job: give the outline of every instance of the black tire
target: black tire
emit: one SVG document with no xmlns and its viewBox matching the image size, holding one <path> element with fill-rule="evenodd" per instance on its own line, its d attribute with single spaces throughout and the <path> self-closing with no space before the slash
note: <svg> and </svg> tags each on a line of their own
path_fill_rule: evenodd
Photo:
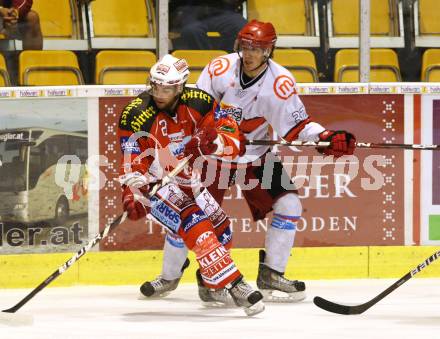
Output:
<svg viewBox="0 0 440 339">
<path fill-rule="evenodd" d="M 54 224 L 58 226 L 63 225 L 66 223 L 69 217 L 69 205 L 67 199 L 63 196 L 58 199 L 58 200 L 55 207 L 55 215 Z"/>
</svg>

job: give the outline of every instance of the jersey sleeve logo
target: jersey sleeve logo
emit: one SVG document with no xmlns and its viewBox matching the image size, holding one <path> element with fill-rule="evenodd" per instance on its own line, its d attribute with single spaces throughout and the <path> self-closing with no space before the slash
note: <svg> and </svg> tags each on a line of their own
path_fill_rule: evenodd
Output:
<svg viewBox="0 0 440 339">
<path fill-rule="evenodd" d="M 217 121 L 228 116 L 228 113 L 219 106 L 221 105 L 217 105 L 214 112 L 214 120 Z"/>
<path fill-rule="evenodd" d="M 226 104 L 222 102 L 220 105 L 220 110 L 222 115 L 226 115 L 232 117 L 237 123 L 238 125 L 241 122 L 243 114 L 242 115 L 242 110 L 241 108 Z"/>
<path fill-rule="evenodd" d="M 293 95 L 297 93 L 294 80 L 290 77 L 286 75 L 281 75 L 276 78 L 274 82 L 273 88 L 276 96 L 282 100 L 286 100 Z"/>
<path fill-rule="evenodd" d="M 226 58 L 222 57 L 219 57 L 212 61 L 209 66 L 208 71 L 211 76 L 219 76 L 223 74 L 228 70 L 230 65 L 230 61 Z"/>
<path fill-rule="evenodd" d="M 128 137 L 121 137 L 120 140 L 121 148 L 124 153 L 135 154 L 141 154 L 141 152 L 140 147 L 136 139 L 134 140 L 132 140 Z"/>
</svg>

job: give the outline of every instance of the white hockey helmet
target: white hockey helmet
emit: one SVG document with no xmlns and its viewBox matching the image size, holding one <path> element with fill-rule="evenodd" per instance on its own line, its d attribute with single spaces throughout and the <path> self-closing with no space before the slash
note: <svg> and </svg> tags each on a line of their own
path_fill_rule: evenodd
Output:
<svg viewBox="0 0 440 339">
<path fill-rule="evenodd" d="M 188 64 L 185 59 L 179 59 L 167 53 L 166 55 L 155 64 L 154 64 L 150 70 L 150 84 L 154 84 L 163 86 L 167 86 L 184 85 L 189 77 L 189 69 Z"/>
</svg>

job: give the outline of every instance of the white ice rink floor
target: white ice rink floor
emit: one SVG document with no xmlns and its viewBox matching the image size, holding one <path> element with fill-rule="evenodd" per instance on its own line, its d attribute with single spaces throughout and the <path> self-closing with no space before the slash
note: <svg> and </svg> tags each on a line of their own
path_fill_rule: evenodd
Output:
<svg viewBox="0 0 440 339">
<path fill-rule="evenodd" d="M 203 307 L 197 298 L 197 288 L 195 284 L 181 284 L 173 294 L 162 300 L 138 300 L 138 286 L 49 288 L 43 290 L 17 312 L 21 314 L 31 314 L 34 318 L 33 324 L 26 326 L 11 326 L 0 323 L 0 338 L 25 338 L 30 339 L 47 338 L 156 338 L 160 339 L 191 338 L 209 339 L 214 338 L 237 338 L 241 339 L 274 338 L 406 338 L 416 339 L 440 338 L 440 279 L 412 279 L 361 315 L 340 315 L 329 313 L 316 307 L 311 300 L 317 295 L 333 301 L 356 304 L 367 302 L 398 279 L 354 280 L 307 281 L 308 296 L 305 301 L 295 304 L 266 304 L 266 311 L 254 317 L 247 317 L 240 308 L 215 309 Z M 0 308 L 5 309 L 14 305 L 28 293 L 30 289 L 0 290 Z"/>
</svg>

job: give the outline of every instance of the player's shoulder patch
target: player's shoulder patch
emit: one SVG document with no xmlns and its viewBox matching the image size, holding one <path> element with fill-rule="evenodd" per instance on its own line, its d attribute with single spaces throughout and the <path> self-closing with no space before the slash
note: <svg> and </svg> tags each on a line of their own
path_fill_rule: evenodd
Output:
<svg viewBox="0 0 440 339">
<path fill-rule="evenodd" d="M 211 95 L 202 89 L 196 88 L 185 87 L 185 88 L 180 98 L 181 102 L 182 102 L 189 107 L 194 109 L 200 113 L 203 116 L 212 110 L 215 100 Z"/>
<path fill-rule="evenodd" d="M 158 112 L 153 100 L 148 92 L 143 92 L 137 97 L 130 102 L 124 109 L 121 114 L 119 122 L 119 129 L 129 130 L 135 132 L 142 131 L 149 131 Z"/>
<path fill-rule="evenodd" d="M 208 67 L 208 73 L 209 73 L 211 77 L 216 77 L 220 76 L 224 74 L 230 69 L 233 62 L 234 62 L 234 58 L 229 57 L 232 55 L 224 55 L 226 56 L 221 56 L 216 58 L 211 61 Z"/>
<path fill-rule="evenodd" d="M 297 93 L 296 82 L 293 76 L 290 71 L 275 62 L 270 59 L 270 64 L 271 72 L 273 79 L 273 86 L 272 84 L 274 94 L 277 98 L 282 100 L 286 100 Z"/>
<path fill-rule="evenodd" d="M 293 77 L 288 75 L 282 74 L 283 75 L 278 75 L 274 80 L 273 89 L 275 94 L 277 98 L 284 100 L 286 100 L 297 93 L 296 86 L 296 84 Z"/>
</svg>

